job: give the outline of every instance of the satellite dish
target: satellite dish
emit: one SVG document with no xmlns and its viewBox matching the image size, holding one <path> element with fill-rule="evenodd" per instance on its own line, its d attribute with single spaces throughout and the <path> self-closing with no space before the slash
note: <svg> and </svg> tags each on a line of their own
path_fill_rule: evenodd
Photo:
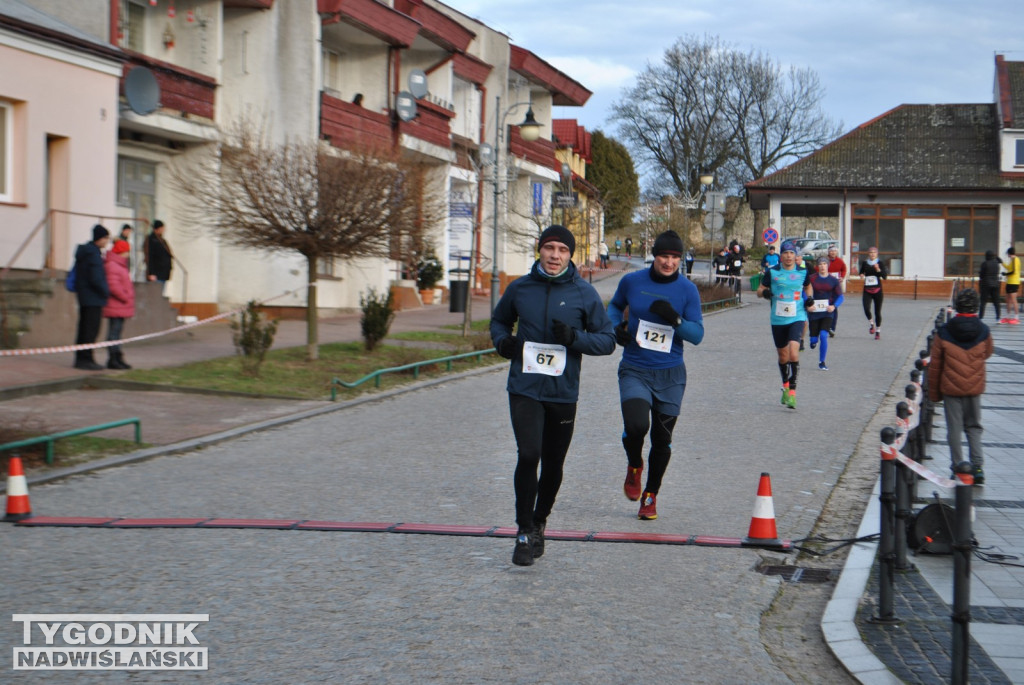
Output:
<svg viewBox="0 0 1024 685">
<path fill-rule="evenodd" d="M 494 149 L 489 143 L 483 143 L 479 146 L 478 151 L 479 161 L 482 166 L 487 166 L 494 163 L 495 160 Z"/>
<path fill-rule="evenodd" d="M 130 71 L 125 80 L 124 93 L 131 111 L 141 115 L 147 115 L 156 110 L 159 105 L 160 89 L 156 79 L 152 71 L 146 67 L 138 66 Z"/>
<path fill-rule="evenodd" d="M 403 91 L 397 94 L 396 103 L 396 110 L 398 115 L 401 120 L 407 122 L 413 120 L 417 115 L 417 105 L 414 97 L 409 91 Z"/>
<path fill-rule="evenodd" d="M 414 69 L 410 71 L 408 78 L 408 84 L 409 90 L 414 98 L 419 99 L 425 97 L 429 92 L 426 73 L 421 69 Z"/>
</svg>

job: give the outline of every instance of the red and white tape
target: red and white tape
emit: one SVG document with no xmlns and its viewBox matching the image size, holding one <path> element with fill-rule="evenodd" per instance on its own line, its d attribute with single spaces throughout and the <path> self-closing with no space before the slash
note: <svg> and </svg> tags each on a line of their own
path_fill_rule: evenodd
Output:
<svg viewBox="0 0 1024 685">
<path fill-rule="evenodd" d="M 893 446 L 882 443 L 880 447 L 881 451 L 894 450 L 894 456 L 896 460 L 922 477 L 940 487 L 947 488 L 953 488 L 967 484 L 957 479 L 949 479 L 939 475 L 912 459 L 893 449 Z"/>
<path fill-rule="evenodd" d="M 239 308 L 215 315 L 202 320 L 192 322 L 169 329 L 118 340 L 111 340 L 95 343 L 21 349 L 0 349 L 0 357 L 8 357 L 37 355 L 70 352 L 89 349 L 98 349 L 131 343 L 163 336 L 178 332 L 226 318 L 240 313 L 245 308 Z M 264 300 L 261 304 L 283 297 L 298 291 L 297 288 Z"/>
</svg>

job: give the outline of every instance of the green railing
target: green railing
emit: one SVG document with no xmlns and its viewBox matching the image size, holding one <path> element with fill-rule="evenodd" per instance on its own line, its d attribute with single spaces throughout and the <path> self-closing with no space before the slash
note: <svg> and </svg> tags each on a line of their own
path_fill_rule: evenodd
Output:
<svg viewBox="0 0 1024 685">
<path fill-rule="evenodd" d="M 54 457 L 54 444 L 56 440 L 105 430 L 125 425 L 135 424 L 135 443 L 141 443 L 141 420 L 136 417 L 111 422 L 35 437 L 0 445 L 0 452 L 13 449 L 46 443 L 46 464 L 52 464 Z"/>
<path fill-rule="evenodd" d="M 732 297 L 706 302 L 702 302 L 701 305 L 702 312 L 712 311 L 723 308 L 727 306 L 734 305 L 739 303 L 739 296 L 732 296 Z"/>
<path fill-rule="evenodd" d="M 375 387 L 379 388 L 381 384 L 381 378 L 384 374 L 412 370 L 414 379 L 418 379 L 420 367 L 445 363 L 447 372 L 452 370 L 452 362 L 473 357 L 479 358 L 484 355 L 496 352 L 494 348 L 487 349 L 455 355 L 424 360 L 400 366 L 380 369 L 350 384 L 335 377 L 331 382 L 331 400 L 335 402 L 337 393 L 337 386 L 352 389 L 372 379 L 375 383 Z"/>
</svg>

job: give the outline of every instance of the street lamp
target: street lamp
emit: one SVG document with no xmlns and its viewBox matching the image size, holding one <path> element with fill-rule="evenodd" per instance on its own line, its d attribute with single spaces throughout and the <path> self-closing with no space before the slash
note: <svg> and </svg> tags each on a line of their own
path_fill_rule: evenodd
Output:
<svg viewBox="0 0 1024 685">
<path fill-rule="evenodd" d="M 540 135 L 541 124 L 535 120 L 531 102 L 521 102 L 511 105 L 502 113 L 501 108 L 501 98 L 497 95 L 495 110 L 495 135 L 493 183 L 493 238 L 491 292 L 491 310 L 492 316 L 497 304 L 500 281 L 498 274 L 498 233 L 499 181 L 500 153 L 504 136 L 504 128 L 507 115 L 517 108 L 523 106 L 529 106 L 524 121 L 519 125 L 520 135 L 524 141 L 529 142 L 537 141 Z"/>
</svg>

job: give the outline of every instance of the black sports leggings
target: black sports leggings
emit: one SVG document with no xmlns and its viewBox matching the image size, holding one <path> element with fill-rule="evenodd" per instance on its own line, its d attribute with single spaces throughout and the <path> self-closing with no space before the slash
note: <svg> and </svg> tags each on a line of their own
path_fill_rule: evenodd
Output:
<svg viewBox="0 0 1024 685">
<path fill-rule="evenodd" d="M 1001 317 L 1000 300 L 999 285 L 994 286 L 983 286 L 979 288 L 980 298 L 979 318 L 983 318 L 985 313 L 986 303 L 991 301 L 994 306 L 997 320 Z"/>
<path fill-rule="evenodd" d="M 678 417 L 666 415 L 652 410 L 649 403 L 641 399 L 629 399 L 621 404 L 624 427 L 622 440 L 630 467 L 635 468 L 642 466 L 642 453 L 645 437 L 650 429 L 651 444 L 649 459 L 646 491 L 656 494 L 659 492 L 662 479 L 671 457 L 671 443 L 673 429 Z"/>
<path fill-rule="evenodd" d="M 541 402 L 521 395 L 509 394 L 510 415 L 518 450 L 518 459 L 514 475 L 514 485 L 516 501 L 516 522 L 520 529 L 532 530 L 534 522 L 545 522 L 551 511 L 562 481 L 564 461 L 573 436 L 576 410 L 576 403 Z M 538 481 L 538 464 L 540 468 L 540 477 Z"/>
<path fill-rule="evenodd" d="M 875 324 L 876 328 L 880 328 L 882 320 L 881 315 L 883 300 L 883 293 L 880 289 L 877 293 L 869 293 L 865 291 L 863 294 L 862 300 L 865 316 L 869 321 L 873 320 Z M 874 304 L 874 317 L 872 317 L 871 311 L 872 301 Z"/>
</svg>

